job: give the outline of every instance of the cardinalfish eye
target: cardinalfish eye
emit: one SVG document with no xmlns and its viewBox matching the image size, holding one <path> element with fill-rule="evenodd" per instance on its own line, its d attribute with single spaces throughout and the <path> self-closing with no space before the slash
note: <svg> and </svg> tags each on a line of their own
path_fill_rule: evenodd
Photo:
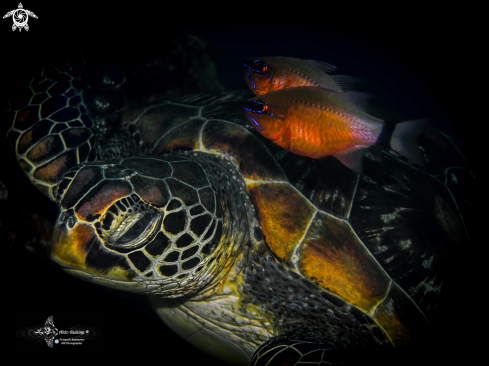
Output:
<svg viewBox="0 0 489 366">
<path fill-rule="evenodd" d="M 267 64 L 264 62 L 260 60 L 255 60 L 252 65 L 252 69 L 255 73 L 262 74 L 266 74 L 269 68 Z"/>
<path fill-rule="evenodd" d="M 263 114 L 267 113 L 268 108 L 268 104 L 265 102 L 259 99 L 254 99 L 256 100 L 251 100 L 246 102 L 243 107 L 246 110 L 255 113 L 259 114 Z"/>
<path fill-rule="evenodd" d="M 259 59 L 253 60 L 248 59 L 248 60 L 243 61 L 243 66 L 244 66 L 255 74 L 266 75 L 270 68 L 269 68 L 268 64 Z"/>
</svg>

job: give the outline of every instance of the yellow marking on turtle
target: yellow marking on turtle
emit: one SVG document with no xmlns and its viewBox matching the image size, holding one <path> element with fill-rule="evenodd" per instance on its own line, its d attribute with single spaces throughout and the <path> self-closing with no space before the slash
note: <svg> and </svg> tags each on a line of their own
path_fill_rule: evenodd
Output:
<svg viewBox="0 0 489 366">
<path fill-rule="evenodd" d="M 54 230 L 53 244 L 52 245 L 51 256 L 55 258 L 57 262 L 60 262 L 70 267 L 77 269 L 79 268 L 84 269 L 86 259 L 89 249 L 87 247 L 95 235 L 92 227 L 82 223 L 77 223 L 72 230 L 68 230 L 64 224 L 57 224 Z"/>
<path fill-rule="evenodd" d="M 318 212 L 301 245 L 299 267 L 304 275 L 322 287 L 369 314 L 385 297 L 391 281 L 389 277 L 352 230 L 349 224 L 328 214 Z"/>
<path fill-rule="evenodd" d="M 247 186 L 249 185 L 252 186 L 258 184 L 289 184 L 289 182 L 285 180 L 284 181 L 270 180 L 253 180 L 244 178 L 244 181 Z"/>
<path fill-rule="evenodd" d="M 295 249 L 300 243 L 305 234 L 309 225 L 317 210 L 309 201 L 303 199 L 296 189 L 291 186 L 286 181 L 281 184 L 256 184 L 247 186 L 248 192 L 257 212 L 265 239 L 272 252 L 278 257 L 286 261 L 289 265 L 293 266 L 291 258 Z"/>
<path fill-rule="evenodd" d="M 416 303 L 393 281 L 385 298 L 375 309 L 371 315 L 373 320 L 382 328 L 392 344 L 395 346 L 409 345 L 412 341 L 419 341 L 423 339 L 428 339 L 431 327 L 428 321 Z"/>
<path fill-rule="evenodd" d="M 87 256 L 93 245 L 99 244 L 99 240 L 92 226 L 79 222 L 70 230 L 63 224 L 57 224 L 54 230 L 51 253 L 51 258 L 56 262 L 72 270 L 77 270 L 88 273 L 92 276 L 100 275 L 104 278 L 110 280 L 123 281 L 127 281 L 131 280 L 130 271 L 119 266 L 115 266 L 106 271 L 102 271 L 94 267 L 88 266 L 86 262 Z"/>
</svg>

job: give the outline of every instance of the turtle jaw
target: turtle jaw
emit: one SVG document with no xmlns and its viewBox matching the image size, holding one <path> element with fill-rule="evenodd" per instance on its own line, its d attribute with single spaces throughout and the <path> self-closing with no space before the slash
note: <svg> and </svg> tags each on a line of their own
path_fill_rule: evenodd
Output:
<svg viewBox="0 0 489 366">
<path fill-rule="evenodd" d="M 135 277 L 135 273 L 127 265 L 121 256 L 111 252 L 104 248 L 93 227 L 78 221 L 72 229 L 68 229 L 66 225 L 61 223 L 57 223 L 54 230 L 53 238 L 51 248 L 51 259 L 62 267 L 63 270 L 79 278 L 93 282 L 102 282 L 110 287 L 115 287 L 110 285 L 111 282 L 120 283 L 137 284 L 131 280 Z"/>
<path fill-rule="evenodd" d="M 102 286 L 112 288 L 118 290 L 122 290 L 132 292 L 144 293 L 148 291 L 148 286 L 141 282 L 127 281 L 120 280 L 116 280 L 95 275 L 89 273 L 89 272 L 78 269 L 68 268 L 70 267 L 65 267 L 60 263 L 61 268 L 67 273 L 73 276 L 82 280 L 97 284 Z"/>
</svg>

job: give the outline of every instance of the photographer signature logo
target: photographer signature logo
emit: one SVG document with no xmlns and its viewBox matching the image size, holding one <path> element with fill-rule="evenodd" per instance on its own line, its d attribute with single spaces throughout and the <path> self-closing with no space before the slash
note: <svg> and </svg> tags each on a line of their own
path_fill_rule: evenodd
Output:
<svg viewBox="0 0 489 366">
<path fill-rule="evenodd" d="M 89 326 L 79 324 L 68 327 L 66 330 L 58 330 L 54 324 L 53 316 L 49 316 L 43 326 L 39 325 L 35 326 L 27 326 L 19 329 L 15 332 L 16 336 L 25 340 L 39 342 L 45 341 L 50 348 L 53 348 L 53 344 L 64 346 L 62 345 L 80 346 L 86 341 L 91 341 L 100 338 L 103 333 L 99 329 Z"/>
<path fill-rule="evenodd" d="M 30 16 L 37 19 L 39 17 L 32 12 L 28 10 L 24 9 L 22 3 L 19 3 L 18 8 L 8 12 L 8 13 L 3 16 L 3 20 L 4 19 L 11 16 L 13 20 L 13 24 L 12 29 L 14 31 L 18 28 L 20 33 L 23 27 L 27 32 L 29 29 L 29 27 L 27 23 Z"/>
<path fill-rule="evenodd" d="M 49 316 L 44 326 L 36 330 L 34 330 L 34 333 L 38 334 L 41 336 L 43 336 L 48 346 L 51 348 L 53 347 L 53 339 L 59 334 L 58 330 L 54 325 L 53 320 L 53 316 Z"/>
</svg>

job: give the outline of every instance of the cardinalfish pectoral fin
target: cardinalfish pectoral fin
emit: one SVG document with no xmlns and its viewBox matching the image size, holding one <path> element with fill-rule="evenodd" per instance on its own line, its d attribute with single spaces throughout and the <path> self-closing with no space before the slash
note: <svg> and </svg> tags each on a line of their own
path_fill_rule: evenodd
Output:
<svg viewBox="0 0 489 366">
<path fill-rule="evenodd" d="M 425 167 L 426 163 L 417 143 L 416 138 L 423 132 L 430 122 L 428 119 L 421 119 L 417 120 L 413 120 L 396 123 L 393 127 L 392 136 L 390 140 L 390 146 L 392 149 L 420 166 Z M 387 122 L 385 126 L 389 125 Z"/>
<path fill-rule="evenodd" d="M 283 146 L 285 149 L 290 150 L 291 150 L 291 144 L 292 132 L 291 134 L 290 126 L 287 124 L 285 124 L 283 128 L 280 132 L 279 135 L 281 135 L 283 140 L 285 144 Z"/>
<path fill-rule="evenodd" d="M 369 146 L 365 147 L 360 147 L 354 150 L 349 151 L 341 154 L 334 155 L 337 159 L 341 161 L 344 165 L 352 170 L 359 175 L 362 174 L 362 159 L 363 155 L 368 151 Z"/>
</svg>

